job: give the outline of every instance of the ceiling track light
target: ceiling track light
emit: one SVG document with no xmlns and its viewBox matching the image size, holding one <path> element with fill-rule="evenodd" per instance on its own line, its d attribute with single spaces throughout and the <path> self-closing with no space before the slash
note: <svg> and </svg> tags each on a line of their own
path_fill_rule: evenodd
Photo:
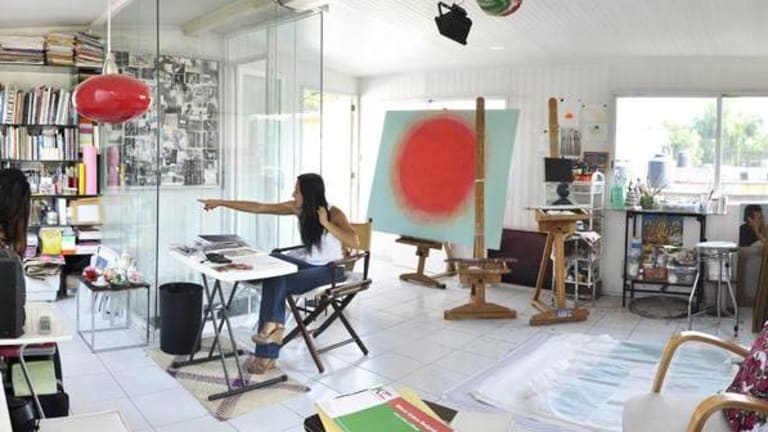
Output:
<svg viewBox="0 0 768 432">
<path fill-rule="evenodd" d="M 472 19 L 468 18 L 466 10 L 454 3 L 451 6 L 441 1 L 438 4 L 438 11 L 439 15 L 435 17 L 435 21 L 440 34 L 450 39 L 463 45 L 467 45 L 467 39 L 472 23 Z"/>
</svg>

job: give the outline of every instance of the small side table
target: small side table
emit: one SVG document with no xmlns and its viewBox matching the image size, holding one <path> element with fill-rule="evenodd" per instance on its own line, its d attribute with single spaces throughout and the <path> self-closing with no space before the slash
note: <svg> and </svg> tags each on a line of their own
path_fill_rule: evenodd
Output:
<svg viewBox="0 0 768 432">
<path fill-rule="evenodd" d="M 80 298 L 81 286 L 76 290 L 77 328 L 77 332 L 92 352 L 96 353 L 148 346 L 150 338 L 150 285 L 147 283 L 128 283 L 121 285 L 114 285 L 110 284 L 103 286 L 96 286 L 92 283 L 81 276 L 80 281 L 90 292 L 90 301 L 91 325 L 90 329 L 81 329 Z M 115 331 L 127 330 L 131 328 L 131 299 L 133 291 L 141 290 L 143 288 L 146 292 L 146 335 L 144 343 L 126 345 L 104 348 L 96 348 L 96 333 L 105 333 Z M 106 294 L 126 291 L 127 299 L 125 325 L 117 327 L 96 328 L 96 303 L 99 294 Z"/>
</svg>

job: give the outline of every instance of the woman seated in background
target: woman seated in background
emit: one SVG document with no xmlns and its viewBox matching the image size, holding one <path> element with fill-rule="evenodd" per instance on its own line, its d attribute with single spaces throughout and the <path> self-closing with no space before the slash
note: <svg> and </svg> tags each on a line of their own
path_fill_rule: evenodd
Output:
<svg viewBox="0 0 768 432">
<path fill-rule="evenodd" d="M 27 232 L 30 209 L 30 186 L 23 172 L 17 169 L 1 169 L 0 174 L 0 248 L 11 248 L 19 257 L 23 257 L 26 250 Z"/>
<path fill-rule="evenodd" d="M 319 174 L 308 173 L 298 176 L 291 201 L 270 204 L 255 202 L 219 200 L 200 200 L 204 205 L 205 211 L 223 207 L 245 212 L 259 214 L 292 215 L 298 217 L 300 231 L 303 248 L 293 251 L 289 254 L 271 254 L 279 259 L 296 264 L 299 272 L 289 275 L 268 279 L 263 282 L 261 305 L 259 315 L 259 332 L 251 337 L 256 345 L 255 358 L 248 362 L 247 368 L 250 373 L 262 374 L 275 367 L 275 362 L 278 357 L 283 335 L 286 310 L 285 304 L 287 296 L 301 294 L 331 282 L 326 264 L 332 261 L 342 258 L 342 244 L 352 247 L 358 247 L 358 237 L 341 209 L 329 205 L 326 199 L 324 182 Z M 337 281 L 345 278 L 342 269 L 335 276 Z"/>
<path fill-rule="evenodd" d="M 739 247 L 747 247 L 758 246 L 756 243 L 760 245 L 765 244 L 766 238 L 766 231 L 764 219 L 761 205 L 751 204 L 745 207 L 743 217 L 744 223 L 740 226 L 739 237 Z"/>
</svg>

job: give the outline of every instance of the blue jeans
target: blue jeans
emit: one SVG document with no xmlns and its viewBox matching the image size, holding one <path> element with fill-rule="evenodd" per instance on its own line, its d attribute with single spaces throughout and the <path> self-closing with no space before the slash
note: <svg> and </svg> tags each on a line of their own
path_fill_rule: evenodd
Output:
<svg viewBox="0 0 768 432">
<path fill-rule="evenodd" d="M 297 265 L 299 272 L 265 280 L 262 284 L 262 294 L 259 319 L 259 330 L 267 322 L 285 323 L 286 299 L 288 295 L 296 295 L 304 293 L 323 285 L 331 284 L 331 275 L 327 266 L 323 265 L 313 265 L 294 257 L 279 253 L 273 253 L 271 256 Z M 275 358 L 279 356 L 280 345 L 275 344 L 257 345 L 255 351 L 256 357 Z M 335 277 L 337 282 L 345 279 L 344 269 L 338 269 Z"/>
</svg>

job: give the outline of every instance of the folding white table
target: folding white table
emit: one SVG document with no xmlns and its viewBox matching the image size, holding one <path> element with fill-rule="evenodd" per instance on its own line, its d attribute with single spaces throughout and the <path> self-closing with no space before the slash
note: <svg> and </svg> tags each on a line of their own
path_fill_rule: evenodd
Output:
<svg viewBox="0 0 768 432">
<path fill-rule="evenodd" d="M 251 267 L 247 270 L 239 270 L 235 269 L 221 270 L 225 264 L 217 264 L 206 261 L 205 256 L 201 254 L 187 256 L 172 250 L 170 254 L 172 258 L 193 270 L 201 273 L 207 305 L 204 309 L 204 316 L 197 334 L 196 340 L 200 341 L 206 321 L 210 319 L 213 325 L 214 340 L 207 356 L 195 359 L 195 352 L 191 353 L 186 361 L 173 362 L 171 367 L 178 368 L 213 361 L 220 359 L 228 389 L 227 391 L 209 395 L 208 400 L 213 401 L 286 381 L 286 375 L 247 385 L 239 358 L 244 352 L 238 348 L 229 317 L 229 310 L 239 284 L 242 282 L 267 279 L 297 272 L 297 265 L 269 256 L 265 253 L 232 258 L 233 264 L 244 264 Z M 225 359 L 228 357 L 234 357 L 239 380 L 234 383 L 230 378 Z M 224 352 L 220 338 L 225 324 L 227 329 L 232 351 Z M 222 282 L 234 284 L 226 302 L 222 289 Z M 219 319 L 217 321 L 217 305 L 221 306 Z M 215 281 L 212 288 L 208 281 L 208 277 Z"/>
<path fill-rule="evenodd" d="M 46 303 L 28 303 L 25 305 L 26 319 L 24 330 L 24 334 L 18 338 L 0 339 L 0 346 L 19 346 L 19 358 L 23 373 L 32 397 L 41 419 L 46 418 L 37 394 L 32 384 L 31 380 L 25 359 L 25 355 L 24 351 L 31 345 L 57 343 L 72 340 L 72 335 L 68 332 L 50 304 Z M 40 317 L 45 315 L 51 317 L 51 331 L 44 334 L 40 334 L 39 325 Z"/>
</svg>

